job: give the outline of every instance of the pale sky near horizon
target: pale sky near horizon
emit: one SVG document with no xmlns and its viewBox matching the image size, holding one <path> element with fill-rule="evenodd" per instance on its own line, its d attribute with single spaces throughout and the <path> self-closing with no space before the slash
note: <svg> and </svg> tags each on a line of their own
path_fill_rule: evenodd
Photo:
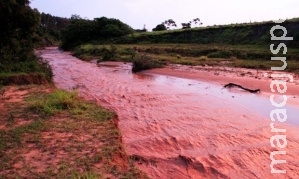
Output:
<svg viewBox="0 0 299 179">
<path fill-rule="evenodd" d="M 86 0 L 82 1 L 70 0 L 31 0 L 31 8 L 37 8 L 40 12 L 49 13 L 56 16 L 65 17 L 69 17 L 73 14 L 79 15 L 83 18 L 91 19 L 104 16 L 110 18 L 114 18 L 119 19 L 135 29 L 142 29 L 145 23 L 147 29 L 150 30 L 162 22 L 167 19 L 172 19 L 178 24 L 186 22 L 198 17 L 202 21 L 204 26 L 211 25 L 216 25 L 249 22 L 272 20 L 287 19 L 299 17 L 299 13 L 298 9 L 299 5 L 299 0 L 252 0 L 248 1 L 236 0 L 211 0 L 207 1 L 191 0 L 108 0 Z"/>
</svg>

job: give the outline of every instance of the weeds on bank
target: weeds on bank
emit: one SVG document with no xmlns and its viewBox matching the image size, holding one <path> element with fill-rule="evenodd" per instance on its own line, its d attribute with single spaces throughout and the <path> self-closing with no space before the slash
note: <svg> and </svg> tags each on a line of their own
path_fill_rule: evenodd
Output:
<svg viewBox="0 0 299 179">
<path fill-rule="evenodd" d="M 116 45 L 112 47 L 116 48 L 114 56 L 121 61 L 133 62 L 135 65 L 134 71 L 160 67 L 167 63 L 190 65 L 194 66 L 197 65 L 221 66 L 238 67 L 254 69 L 270 69 L 271 66 L 283 66 L 278 62 L 274 62 L 270 60 L 271 54 L 268 47 L 257 45 L 232 45 L 210 44 L 135 44 L 131 45 Z M 288 49 L 287 60 L 288 58 L 288 66 L 287 71 L 292 72 L 299 73 L 299 68 L 298 63 L 299 53 L 298 49 Z M 77 50 L 81 49 L 83 55 L 92 56 L 101 60 L 103 55 L 101 56 L 94 55 L 97 49 L 105 48 L 109 48 L 109 46 L 101 45 L 93 45 L 87 44 L 76 48 Z"/>
<path fill-rule="evenodd" d="M 115 117 L 115 113 L 105 109 L 97 106 L 97 105 L 85 102 L 79 99 L 76 91 L 71 92 L 67 92 L 63 90 L 56 90 L 50 94 L 43 94 L 32 97 L 28 99 L 30 109 L 42 114 L 47 115 L 51 115 L 56 114 L 65 110 L 69 112 L 72 117 L 81 119 L 90 120 L 102 121 L 111 119 Z"/>
<path fill-rule="evenodd" d="M 120 57 L 117 55 L 119 54 L 118 51 L 117 47 L 113 45 L 107 46 L 97 46 L 85 45 L 81 45 L 83 46 L 76 47 L 73 51 L 73 55 L 85 61 L 89 61 L 93 59 L 98 59 L 98 62 L 103 61 L 111 60 L 115 60 Z"/>
</svg>

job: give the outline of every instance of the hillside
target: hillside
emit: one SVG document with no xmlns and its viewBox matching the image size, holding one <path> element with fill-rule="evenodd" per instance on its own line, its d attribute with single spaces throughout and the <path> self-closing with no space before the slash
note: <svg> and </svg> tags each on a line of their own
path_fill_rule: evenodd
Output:
<svg viewBox="0 0 299 179">
<path fill-rule="evenodd" d="M 141 43 L 145 44 L 152 43 L 190 43 L 207 44 L 211 43 L 216 44 L 228 44 L 235 45 L 239 44 L 246 45 L 244 44 L 253 45 L 268 45 L 272 43 L 270 33 L 270 29 L 277 24 L 270 22 L 263 22 L 259 23 L 236 24 L 194 28 L 190 29 L 185 29 L 166 31 L 139 33 L 131 34 L 121 38 L 115 39 L 110 42 L 121 44 L 132 44 Z M 288 20 L 281 24 L 287 29 L 289 37 L 294 37 L 293 41 L 284 42 L 290 47 L 299 47 L 299 41 L 297 40 L 299 36 L 299 18 Z M 274 32 L 278 35 L 283 32 L 278 30 Z"/>
</svg>

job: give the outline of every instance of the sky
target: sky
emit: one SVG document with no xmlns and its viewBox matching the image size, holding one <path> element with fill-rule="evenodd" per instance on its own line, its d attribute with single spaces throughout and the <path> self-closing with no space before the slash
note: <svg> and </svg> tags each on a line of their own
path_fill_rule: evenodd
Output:
<svg viewBox="0 0 299 179">
<path fill-rule="evenodd" d="M 91 19 L 104 16 L 110 18 L 116 18 L 136 29 L 142 29 L 145 24 L 146 29 L 150 30 L 167 19 L 172 19 L 178 24 L 184 23 L 196 18 L 200 19 L 204 26 L 231 24 L 232 23 L 255 22 L 271 20 L 286 19 L 297 17 L 299 17 L 299 13 L 298 9 L 299 5 L 299 0 L 250 0 L 246 1 L 242 0 L 207 0 L 203 1 L 199 0 L 86 0 L 82 1 L 74 0 L 31 0 L 31 7 L 36 8 L 41 12 L 52 14 L 52 15 L 62 17 L 70 17 L 74 14 L 80 15 L 83 18 Z"/>
</svg>

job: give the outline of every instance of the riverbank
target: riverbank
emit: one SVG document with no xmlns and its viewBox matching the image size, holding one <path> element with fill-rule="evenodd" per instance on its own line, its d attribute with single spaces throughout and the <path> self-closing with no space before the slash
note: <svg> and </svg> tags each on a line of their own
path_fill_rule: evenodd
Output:
<svg viewBox="0 0 299 179">
<path fill-rule="evenodd" d="M 99 104 L 116 112 L 119 119 L 119 126 L 124 144 L 125 150 L 131 157 L 138 168 L 144 171 L 152 178 L 242 178 L 280 178 L 285 176 L 273 176 L 270 172 L 270 160 L 269 156 L 272 151 L 280 149 L 271 147 L 269 142 L 272 135 L 270 125 L 271 121 L 269 117 L 271 106 L 268 99 L 262 98 L 258 95 L 232 91 L 222 88 L 221 86 L 197 80 L 192 80 L 161 75 L 152 75 L 145 73 L 132 74 L 131 69 L 124 65 L 98 65 L 94 63 L 85 62 L 57 49 L 46 49 L 41 52 L 41 56 L 51 65 L 54 73 L 54 82 L 60 88 L 67 90 L 76 89 L 81 97 L 95 101 Z M 294 178 L 299 175 L 299 162 L 295 159 L 298 154 L 299 140 L 296 124 L 286 123 L 284 124 L 274 124 L 279 128 L 287 129 L 288 138 L 287 155 L 280 156 L 276 159 L 285 159 L 288 164 L 282 164 L 277 167 L 287 169 L 287 178 Z M 286 106 L 294 114 L 289 116 L 290 120 L 296 121 L 299 112 L 291 106 Z"/>
<path fill-rule="evenodd" d="M 129 158 L 123 149 L 121 135 L 118 129 L 118 119 L 114 113 L 98 106 L 91 102 L 87 102 L 77 96 L 75 92 L 67 92 L 57 89 L 50 85 L 26 85 L 22 86 L 6 86 L 1 88 L 0 105 L 0 178 L 88 178 L 92 179 L 105 178 L 120 178 L 124 177 L 143 178 L 147 177 L 132 165 Z"/>
</svg>

